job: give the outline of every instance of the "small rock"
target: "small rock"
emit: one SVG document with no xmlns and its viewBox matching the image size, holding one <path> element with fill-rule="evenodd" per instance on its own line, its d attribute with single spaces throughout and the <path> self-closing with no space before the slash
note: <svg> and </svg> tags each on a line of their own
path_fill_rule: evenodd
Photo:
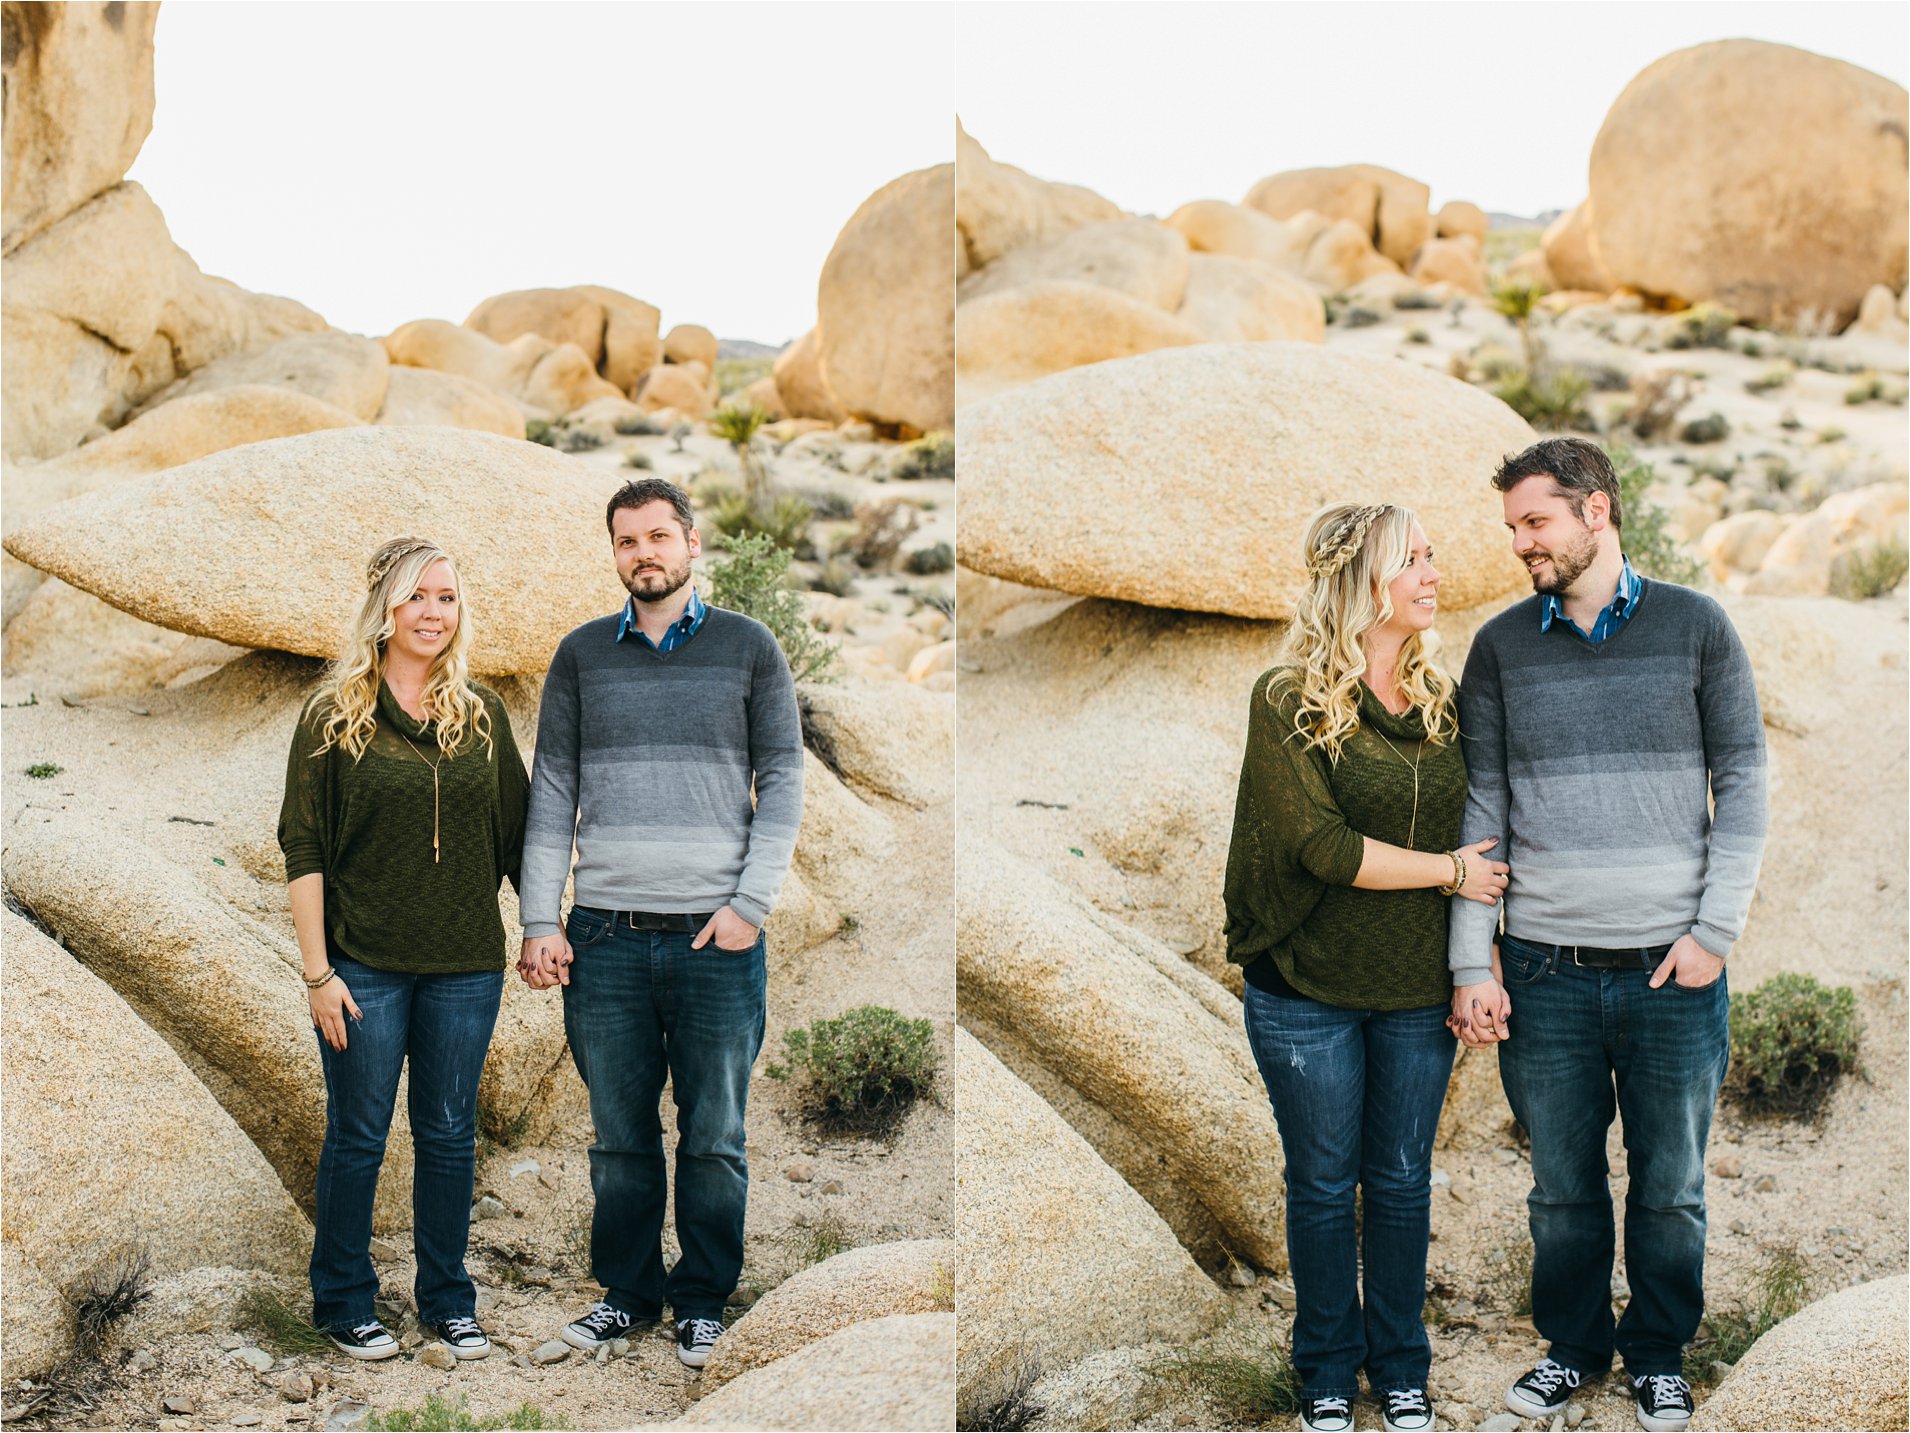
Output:
<svg viewBox="0 0 1910 1433">
<path fill-rule="evenodd" d="M 552 1364 L 562 1361 L 572 1352 L 571 1346 L 561 1340 L 550 1340 L 540 1346 L 529 1355 L 532 1363 L 540 1366 Z"/>
<path fill-rule="evenodd" d="M 760 1296 L 760 1291 L 753 1286 L 741 1285 L 725 1300 L 726 1307 L 742 1308 L 746 1309 L 754 1306 Z"/>
<path fill-rule="evenodd" d="M 1562 1433 L 1565 1428 L 1565 1420 L 1562 1413 L 1553 1417 L 1550 1426 L 1550 1433 Z"/>
<path fill-rule="evenodd" d="M 527 1158 L 512 1165 L 509 1171 L 509 1177 L 514 1180 L 525 1175 L 536 1175 L 540 1173 L 540 1166 L 536 1160 Z"/>
<path fill-rule="evenodd" d="M 245 1428 L 258 1426 L 262 1421 L 261 1415 L 255 1412 L 245 1411 L 234 1415 L 228 1420 L 234 1428 Z"/>
<path fill-rule="evenodd" d="M 1613 1274 L 1610 1285 L 1610 1297 L 1614 1300 L 1630 1300 L 1630 1291 L 1628 1283 L 1623 1275 Z"/>
<path fill-rule="evenodd" d="M 811 1144 L 805 1144 L 799 1147 L 802 1154 L 813 1157 L 819 1153 L 819 1146 Z"/>
<path fill-rule="evenodd" d="M 607 1364 L 611 1357 L 611 1348 L 606 1344 L 598 1348 L 593 1360 L 600 1366 Z"/>
<path fill-rule="evenodd" d="M 138 1349 L 129 1358 L 126 1367 L 129 1372 L 135 1374 L 142 1374 L 150 1371 L 157 1366 L 157 1359 L 148 1349 Z"/>
<path fill-rule="evenodd" d="M 456 1367 L 457 1359 L 448 1348 L 440 1342 L 434 1342 L 425 1346 L 417 1355 L 417 1362 L 425 1366 L 443 1371 L 449 1371 Z"/>
<path fill-rule="evenodd" d="M 477 1200 L 473 1208 L 472 1215 L 473 1219 L 478 1220 L 500 1217 L 507 1213 L 507 1208 L 502 1201 L 490 1195 L 484 1195 Z"/>
<path fill-rule="evenodd" d="M 825 1195 L 841 1195 L 846 1191 L 842 1180 L 832 1179 L 823 1183 L 820 1187 L 820 1192 Z"/>
<path fill-rule="evenodd" d="M 808 1183 L 814 1180 L 815 1169 L 813 1164 L 803 1161 L 796 1161 L 788 1165 L 785 1169 L 785 1178 L 791 1182 L 800 1183 Z"/>
<path fill-rule="evenodd" d="M 1494 1159 L 1502 1165 L 1508 1165 L 1516 1162 L 1519 1156 L 1516 1150 L 1504 1148 L 1495 1151 Z"/>
<path fill-rule="evenodd" d="M 369 1252 L 375 1261 L 388 1263 L 398 1261 L 402 1256 L 397 1246 L 387 1240 L 374 1237 L 369 1241 Z"/>
<path fill-rule="evenodd" d="M 1494 1415 L 1478 1425 L 1486 1433 L 1508 1433 L 1519 1428 L 1522 1420 L 1515 1414 L 1506 1412 Z"/>
<path fill-rule="evenodd" d="M 196 1413 L 196 1401 L 191 1395 L 180 1394 L 164 1397 L 160 1405 L 163 1412 L 176 1415 L 191 1415 Z"/>
<path fill-rule="evenodd" d="M 488 1312 L 498 1304 L 498 1295 L 493 1290 L 480 1288 L 476 1293 L 475 1303 L 478 1312 Z"/>
<path fill-rule="evenodd" d="M 630 1341 L 623 1338 L 617 1338 L 610 1341 L 608 1347 L 613 1355 L 620 1358 L 626 1356 L 630 1350 Z"/>
<path fill-rule="evenodd" d="M 1252 1268 L 1241 1264 L 1235 1263 L 1230 1266 L 1228 1273 L 1229 1281 L 1233 1286 L 1243 1288 L 1252 1287 L 1256 1281 L 1256 1275 Z"/>
<path fill-rule="evenodd" d="M 329 1433 L 340 1433 L 344 1430 L 354 1430 L 362 1427 L 371 1412 L 369 1405 L 354 1399 L 343 1399 L 333 1405 L 325 1425 Z"/>
<path fill-rule="evenodd" d="M 285 1376 L 281 1384 L 281 1394 L 286 1402 L 309 1402 L 315 1391 L 313 1380 L 308 1372 L 296 1370 Z"/>
<path fill-rule="evenodd" d="M 509 1364 L 516 1367 L 527 1368 L 531 1366 L 531 1358 L 530 1354 L 519 1353 L 508 1360 Z"/>
<path fill-rule="evenodd" d="M 248 1365 L 256 1372 L 264 1373 L 272 1368 L 274 1361 L 273 1356 L 258 1348 L 247 1346 L 234 1351 L 233 1355 L 235 1359 Z"/>
<path fill-rule="evenodd" d="M 1735 1235 L 1746 1235 L 1749 1231 L 1750 1227 L 1747 1221 L 1741 1218 L 1730 1220 L 1729 1232 Z"/>
<path fill-rule="evenodd" d="M 1852 1231 L 1846 1226 L 1837 1225 L 1828 1227 L 1825 1232 L 1827 1237 L 1835 1239 L 1839 1237 L 1848 1238 Z"/>
<path fill-rule="evenodd" d="M 1713 1172 L 1719 1177 L 1725 1179 L 1737 1179 L 1742 1177 L 1743 1167 L 1741 1158 L 1736 1155 L 1730 1155 L 1717 1160 L 1713 1167 Z"/>
<path fill-rule="evenodd" d="M 1430 1180 L 1431 1187 L 1451 1187 L 1452 1182 L 1450 1174 L 1442 1169 L 1435 1168 L 1431 1173 Z"/>
<path fill-rule="evenodd" d="M 1471 1319 L 1477 1314 L 1477 1307 L 1473 1300 L 1461 1298 L 1453 1301 L 1449 1306 L 1449 1314 L 1456 1319 Z"/>
<path fill-rule="evenodd" d="M 1278 1281 L 1273 1281 L 1271 1285 L 1271 1296 L 1275 1305 L 1288 1312 L 1297 1310 L 1297 1297 L 1291 1285 Z"/>
<path fill-rule="evenodd" d="M 243 1338 L 236 1336 L 228 1336 L 221 1340 L 221 1348 L 228 1352 L 234 1352 L 246 1346 L 246 1342 Z"/>
<path fill-rule="evenodd" d="M 1733 1371 L 1735 1364 L 1721 1360 L 1713 1360 L 1709 1366 L 1710 1373 L 1715 1380 L 1720 1380 Z"/>
<path fill-rule="evenodd" d="M 1777 1192 L 1779 1187 L 1775 1175 L 1765 1174 L 1757 1177 L 1752 1186 L 1753 1192 L 1764 1193 Z"/>
<path fill-rule="evenodd" d="M 1587 1415 L 1587 1410 L 1582 1404 L 1574 1402 L 1569 1404 L 1565 1412 L 1566 1427 L 1575 1431 L 1584 1421 Z"/>
</svg>

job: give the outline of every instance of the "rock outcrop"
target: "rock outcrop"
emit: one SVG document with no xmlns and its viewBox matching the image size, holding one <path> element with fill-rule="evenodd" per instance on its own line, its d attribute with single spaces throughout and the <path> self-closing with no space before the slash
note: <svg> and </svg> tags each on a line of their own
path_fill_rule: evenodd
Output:
<svg viewBox="0 0 1910 1433">
<path fill-rule="evenodd" d="M 165 403 L 239 387 L 274 386 L 301 392 L 366 422 L 377 417 L 385 402 L 390 362 L 383 348 L 376 341 L 333 329 L 315 333 L 297 334 L 250 352 L 227 355 L 195 370 L 141 405 L 140 414 Z"/>
<path fill-rule="evenodd" d="M 1371 492 L 1415 508 L 1446 564 L 1441 606 L 1461 610 L 1518 589 L 1526 579 L 1500 535 L 1502 514 L 1487 478 L 1502 457 L 1534 442 L 1532 430 L 1498 400 L 1456 380 L 1386 358 L 1325 351 L 1308 345 L 1270 343 L 1169 349 L 1055 375 L 965 408 L 957 433 L 963 478 L 961 560 L 972 568 L 1022 583 L 1178 608 L 1285 619 L 1306 580 L 1298 542 L 1307 517 L 1323 503 Z M 1172 560 L 1137 562 L 1133 534 L 1146 530 L 1152 555 L 1200 552 L 1198 568 Z"/>
<path fill-rule="evenodd" d="M 444 426 L 498 434 L 506 438 L 523 439 L 527 430 L 522 408 L 504 395 L 472 379 L 456 374 L 395 365 L 389 368 L 385 400 L 374 421 L 383 426 Z"/>
<path fill-rule="evenodd" d="M 1749 321 L 1783 324 L 1850 321 L 1871 284 L 1903 287 L 1910 253 L 1910 180 L 1906 171 L 1906 134 L 1910 132 L 1910 97 L 1901 86 L 1854 65 L 1768 41 L 1729 38 L 1674 52 L 1640 71 L 1615 100 L 1593 144 L 1589 168 L 1598 256 L 1617 282 L 1654 296 L 1718 303 Z"/>
<path fill-rule="evenodd" d="M 1851 1286 L 1812 1304 L 1764 1335 L 1699 1406 L 1690 1427 L 1699 1430 L 1822 1430 L 1903 1428 L 1909 1422 L 1910 1340 L 1910 1285 L 1902 1274 Z"/>
<path fill-rule="evenodd" d="M 660 312 L 656 307 L 613 289 L 591 285 L 554 289 L 531 289 L 500 294 L 480 303 L 465 320 L 465 326 L 505 345 L 525 334 L 535 334 L 555 344 L 573 343 L 600 375 L 626 395 L 660 359 L 662 347 L 659 337 Z"/>
<path fill-rule="evenodd" d="M 1241 202 L 1281 221 L 1305 211 L 1352 223 L 1379 253 L 1403 269 L 1433 232 L 1429 209 L 1430 189 L 1425 184 L 1380 166 L 1365 164 L 1288 171 L 1262 178 Z"/>
<path fill-rule="evenodd" d="M 954 709 L 945 696 L 898 682 L 884 686 L 806 684 L 798 689 L 806 743 L 849 783 L 919 808 L 945 801 L 954 795 Z"/>
<path fill-rule="evenodd" d="M 958 119 L 955 177 L 958 238 L 957 269 L 963 271 L 985 267 L 1016 248 L 1050 240 L 1084 224 L 1116 219 L 1123 215 L 1118 205 L 1083 187 L 1037 179 L 1016 167 L 993 160 L 984 148 L 963 130 Z"/>
<path fill-rule="evenodd" d="M 1106 286 L 1073 280 L 1038 281 L 961 303 L 957 310 L 960 403 L 1055 372 L 1168 347 L 1201 343 L 1207 336 L 1186 320 Z M 1318 301 L 1308 289 L 1306 296 L 1318 311 Z"/>
<path fill-rule="evenodd" d="M 1268 266 L 1228 256 L 1202 253 L 1188 255 L 1188 277 L 1176 317 L 1195 328 L 1207 342 L 1255 342 L 1280 340 L 1313 343 L 1324 342 L 1326 311 L 1316 291 L 1303 280 Z"/>
<path fill-rule="evenodd" d="M 812 329 L 793 342 L 778 355 L 773 366 L 772 375 L 785 413 L 790 418 L 819 420 L 833 424 L 842 422 L 848 415 L 836 399 L 820 369 L 817 333 Z"/>
<path fill-rule="evenodd" d="M 1588 198 L 1560 215 L 1543 232 L 1540 243 L 1545 265 L 1555 287 L 1571 291 L 1610 292 L 1615 286 L 1615 281 L 1603 262 L 1598 249 L 1597 228 L 1592 201 Z"/>
<path fill-rule="evenodd" d="M 1181 233 L 1154 220 L 1142 218 L 1123 218 L 1079 226 L 1056 238 L 1019 247 L 963 280 L 958 291 L 963 302 L 1026 285 L 1055 280 L 1100 284 L 1170 314 L 1179 307 L 1188 282 L 1188 245 Z"/>
</svg>

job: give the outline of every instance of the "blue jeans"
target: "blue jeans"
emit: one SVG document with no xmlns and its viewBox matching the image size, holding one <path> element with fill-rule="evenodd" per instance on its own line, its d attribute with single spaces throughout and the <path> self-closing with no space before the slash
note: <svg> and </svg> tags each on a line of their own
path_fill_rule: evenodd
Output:
<svg viewBox="0 0 1910 1433">
<path fill-rule="evenodd" d="M 1432 1355 L 1422 1316 L 1429 1237 L 1431 1152 L 1457 1046 L 1445 1022 L 1447 1005 L 1380 1013 L 1273 995 L 1248 984 L 1243 1005 L 1249 1041 L 1273 1105 L 1285 1158 L 1288 1250 L 1296 1300 L 1291 1353 L 1305 1397 L 1354 1396 L 1362 1363 L 1375 1390 L 1426 1386 Z M 1362 1191 L 1365 1304 L 1362 1311 L 1355 1229 L 1355 1185 Z"/>
<path fill-rule="evenodd" d="M 388 1137 L 400 1072 L 409 1058 L 408 1108 L 414 1149 L 413 1226 L 417 1270 L 414 1290 L 419 1319 L 426 1323 L 474 1313 L 476 1292 L 464 1266 L 474 1182 L 477 1096 L 480 1075 L 500 1005 L 503 971 L 413 975 L 381 970 L 335 955 L 332 962 L 364 1017 L 347 1021 L 347 1049 L 337 1052 L 318 1036 L 327 1094 L 326 1132 L 317 1170 L 311 1279 L 315 1325 L 343 1329 L 373 1320 L 379 1285 L 369 1251 L 376 1184 Z"/>
<path fill-rule="evenodd" d="M 1729 1058 L 1728 993 L 1725 977 L 1702 989 L 1648 986 L 1651 969 L 1591 970 L 1512 937 L 1501 937 L 1499 955 L 1512 1006 L 1511 1037 L 1500 1046 L 1500 1071 L 1511 1110 L 1530 1136 L 1534 1182 L 1527 1204 L 1534 1247 L 1532 1315 L 1556 1362 L 1592 1375 L 1609 1369 L 1615 1349 L 1632 1376 L 1680 1373 L 1683 1346 L 1696 1333 L 1702 1314 L 1705 1237 L 1704 1160 L 1711 1117 Z M 1622 1113 L 1628 1175 L 1624 1231 L 1630 1302 L 1614 1328 L 1610 1295 L 1615 1236 L 1605 1149 L 1614 1112 Z"/>
<path fill-rule="evenodd" d="M 636 1318 L 658 1318 L 667 1300 L 677 1318 L 718 1318 L 742 1271 L 748 1174 L 745 1150 L 745 1110 L 751 1069 L 763 1043 L 767 971 L 763 936 L 748 950 L 691 949 L 692 934 L 635 932 L 588 908 L 576 908 L 566 930 L 574 955 L 563 999 L 569 1048 L 588 1090 L 596 1140 L 589 1149 L 595 1205 L 591 1233 L 592 1272 L 613 1305 Z M 660 1099 L 667 1075 L 677 1112 L 675 1223 L 681 1255 L 665 1279 L 661 1238 L 669 1185 L 662 1143 Z"/>
</svg>

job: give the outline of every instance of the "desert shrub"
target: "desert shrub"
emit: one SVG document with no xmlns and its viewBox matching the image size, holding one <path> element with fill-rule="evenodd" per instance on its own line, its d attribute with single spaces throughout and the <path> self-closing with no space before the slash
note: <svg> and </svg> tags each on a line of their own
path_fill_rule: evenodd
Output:
<svg viewBox="0 0 1910 1433">
<path fill-rule="evenodd" d="M 885 1007 L 863 1006 L 785 1033 L 784 1042 L 788 1073 L 802 1077 L 807 1115 L 832 1128 L 877 1135 L 893 1128 L 917 1100 L 933 1091 L 940 1062 L 931 1020 L 909 1019 Z"/>
<path fill-rule="evenodd" d="M 650 456 L 640 451 L 633 450 L 625 454 L 624 466 L 634 469 L 647 470 L 653 469 L 654 465 Z"/>
<path fill-rule="evenodd" d="M 1730 424 L 1722 414 L 1714 412 L 1703 417 L 1686 421 L 1679 430 L 1679 441 L 1689 444 L 1705 444 L 1723 441 L 1730 433 Z"/>
<path fill-rule="evenodd" d="M 57 764 L 48 762 L 34 763 L 25 769 L 25 775 L 34 779 L 49 779 L 63 773 L 65 768 Z"/>
<path fill-rule="evenodd" d="M 559 451 L 567 453 L 576 453 L 598 449 L 604 445 L 604 439 L 596 433 L 588 429 L 580 428 L 560 428 L 556 434 L 555 445 Z"/>
<path fill-rule="evenodd" d="M 1431 338 L 1429 333 L 1424 327 L 1414 327 L 1407 332 L 1404 341 L 1409 344 L 1420 345 L 1431 344 Z"/>
<path fill-rule="evenodd" d="M 1471 354 L 1471 370 L 1478 379 L 1491 383 L 1513 376 L 1522 375 L 1525 371 L 1516 355 L 1497 343 L 1486 342 L 1478 346 Z"/>
<path fill-rule="evenodd" d="M 1901 584 L 1910 570 L 1910 555 L 1904 543 L 1893 537 L 1862 544 L 1838 555 L 1831 565 L 1830 588 L 1833 595 L 1849 600 L 1863 600 L 1887 594 Z"/>
<path fill-rule="evenodd" d="M 151 1297 L 150 1257 L 145 1247 L 133 1247 L 103 1266 L 75 1291 L 75 1326 L 78 1348 L 83 1358 L 94 1358 L 100 1354 L 112 1329 Z"/>
<path fill-rule="evenodd" d="M 1827 425 L 1816 432 L 1815 437 L 1820 444 L 1833 444 L 1843 441 L 1847 436 L 1846 430 L 1836 425 Z"/>
<path fill-rule="evenodd" d="M 839 597 L 847 597 L 853 594 L 859 573 L 853 564 L 838 556 L 831 556 L 817 566 L 807 579 L 809 590 L 822 592 Z"/>
<path fill-rule="evenodd" d="M 1362 306 L 1355 305 L 1344 310 L 1338 317 L 1339 326 L 1351 329 L 1374 325 L 1382 321 L 1381 314 Z"/>
<path fill-rule="evenodd" d="M 773 356 L 735 358 L 717 358 L 714 375 L 722 395 L 739 391 L 764 378 L 772 375 L 775 360 Z"/>
<path fill-rule="evenodd" d="M 1579 367 L 1579 371 L 1586 377 L 1595 392 L 1622 392 L 1629 388 L 1631 376 L 1627 369 L 1608 363 L 1599 363 Z"/>
<path fill-rule="evenodd" d="M 1024 1341 L 1003 1364 L 990 1391 L 982 1401 L 957 1413 L 956 1428 L 961 1433 L 1020 1433 L 1029 1428 L 1047 1409 L 1032 1397 L 1032 1389 L 1041 1376 L 1042 1366 L 1038 1351 L 1030 1351 Z"/>
<path fill-rule="evenodd" d="M 818 520 L 837 521 L 852 519 L 855 514 L 855 500 L 853 496 L 840 488 L 830 487 L 806 487 L 798 490 L 803 500 L 809 503 Z"/>
<path fill-rule="evenodd" d="M 748 446 L 760 430 L 769 420 L 769 415 L 761 408 L 750 405 L 726 405 L 715 410 L 706 422 L 711 434 L 740 449 Z"/>
<path fill-rule="evenodd" d="M 370 1415 L 363 1426 L 368 1430 L 387 1430 L 391 1433 L 472 1433 L 476 1430 L 530 1430 L 563 1429 L 569 1425 L 527 1402 L 503 1417 L 475 1417 L 469 1412 L 464 1394 L 459 1394 L 455 1403 L 433 1392 L 417 1410 L 401 1407 Z"/>
<path fill-rule="evenodd" d="M 842 551 L 865 570 L 873 570 L 892 562 L 904 542 L 920 525 L 920 513 L 915 507 L 898 499 L 860 504 L 855 510 L 857 529 L 845 542 Z"/>
<path fill-rule="evenodd" d="M 1442 300 L 1436 296 L 1421 290 L 1410 290 L 1396 294 L 1392 300 L 1392 305 L 1395 310 L 1405 311 L 1438 310 L 1443 306 Z"/>
<path fill-rule="evenodd" d="M 763 535 L 791 553 L 801 555 L 810 548 L 809 531 L 814 512 L 803 499 L 792 494 L 784 494 L 756 505 L 743 495 L 732 492 L 717 499 L 711 509 L 710 523 L 726 540 L 749 534 Z"/>
<path fill-rule="evenodd" d="M 1567 367 L 1541 367 L 1536 374 L 1524 369 L 1516 370 L 1493 383 L 1490 391 L 1536 428 L 1552 431 L 1589 428 L 1591 419 L 1583 403 L 1591 387 L 1588 379 L 1575 369 Z"/>
<path fill-rule="evenodd" d="M 1653 468 L 1628 449 L 1616 446 L 1610 453 L 1618 479 L 1623 517 L 1622 546 L 1635 570 L 1655 579 L 1693 585 L 1700 580 L 1704 568 L 1689 555 L 1668 531 L 1669 513 L 1644 495 L 1656 479 Z"/>
<path fill-rule="evenodd" d="M 711 598 L 716 604 L 743 613 L 765 623 L 775 635 L 796 680 L 828 681 L 840 647 L 823 639 L 808 620 L 802 598 L 785 584 L 791 555 L 771 538 L 760 534 L 741 534 L 729 540 L 727 556 L 710 564 Z"/>
<path fill-rule="evenodd" d="M 929 547 L 910 552 L 904 560 L 904 568 L 909 574 L 919 576 L 934 575 L 951 571 L 954 566 L 954 551 L 952 545 L 945 542 L 938 542 Z"/>
<path fill-rule="evenodd" d="M 1861 1028 L 1853 991 L 1847 986 L 1825 987 L 1812 976 L 1782 972 L 1734 999 L 1730 1033 L 1730 1066 L 1724 1093 L 1751 1111 L 1800 1115 L 1814 1113 L 1844 1072 L 1858 1069 L 1858 1045 Z"/>
<path fill-rule="evenodd" d="M 1226 1421 L 1257 1424 L 1292 1415 L 1299 1409 L 1300 1382 L 1286 1349 L 1269 1335 L 1261 1337 L 1248 1336 L 1230 1345 L 1203 1350 L 1186 1350 L 1149 1365 L 1148 1372 L 1182 1390 L 1202 1396 Z"/>
<path fill-rule="evenodd" d="M 694 426 L 687 422 L 677 422 L 670 427 L 667 434 L 673 441 L 673 451 L 679 453 L 683 452 L 685 440 L 694 433 Z"/>
<path fill-rule="evenodd" d="M 1709 1311 L 1705 1316 L 1698 1336 L 1686 1353 L 1685 1374 L 1690 1382 L 1710 1381 L 1712 1363 L 1736 1364 L 1766 1332 L 1801 1310 L 1810 1300 L 1813 1280 L 1794 1247 L 1780 1246 L 1769 1253 L 1754 1276 L 1752 1302 L 1732 1309 Z"/>
<path fill-rule="evenodd" d="M 1786 456 L 1771 453 L 1763 458 L 1763 475 L 1768 486 L 1776 493 L 1788 493 L 1802 475 Z"/>
<path fill-rule="evenodd" d="M 830 1212 L 806 1224 L 794 1224 L 780 1235 L 777 1242 L 794 1266 L 791 1272 L 798 1272 L 823 1262 L 857 1246 L 845 1224 L 837 1215 Z"/>
<path fill-rule="evenodd" d="M 1789 385 L 1794 378 L 1795 370 L 1788 364 L 1780 364 L 1766 369 L 1762 372 L 1744 381 L 1744 387 L 1747 392 L 1754 394 L 1761 394 L 1771 392 Z"/>
<path fill-rule="evenodd" d="M 1694 387 L 1689 375 L 1679 370 L 1662 369 L 1635 374 L 1630 381 L 1632 401 L 1622 420 L 1637 438 L 1648 441 L 1668 431 L 1679 410 L 1693 397 Z"/>
<path fill-rule="evenodd" d="M 280 1356 L 328 1355 L 335 1351 L 329 1337 L 293 1307 L 279 1290 L 269 1287 L 259 1287 L 246 1292 L 238 1307 L 238 1325 Z"/>
<path fill-rule="evenodd" d="M 955 447 L 953 435 L 943 432 L 933 432 L 905 446 L 892 460 L 889 467 L 890 475 L 898 480 L 951 479 L 955 478 Z"/>
<path fill-rule="evenodd" d="M 613 423 L 613 431 L 620 436 L 661 436 L 664 430 L 661 425 L 647 415 L 638 414 L 620 417 Z"/>
<path fill-rule="evenodd" d="M 546 420 L 528 419 L 526 423 L 526 441 L 555 448 L 559 431 L 554 423 Z"/>
<path fill-rule="evenodd" d="M 896 596 L 907 599 L 910 603 L 910 615 L 925 608 L 931 608 L 940 612 L 953 621 L 956 614 L 955 595 L 946 589 L 917 588 L 910 586 L 903 586 L 895 589 Z"/>
<path fill-rule="evenodd" d="M 1701 348 L 1728 348 L 1730 332 L 1738 321 L 1735 313 L 1714 303 L 1702 302 L 1675 316 L 1668 324 L 1663 339 L 1665 348 L 1677 350 Z"/>
</svg>

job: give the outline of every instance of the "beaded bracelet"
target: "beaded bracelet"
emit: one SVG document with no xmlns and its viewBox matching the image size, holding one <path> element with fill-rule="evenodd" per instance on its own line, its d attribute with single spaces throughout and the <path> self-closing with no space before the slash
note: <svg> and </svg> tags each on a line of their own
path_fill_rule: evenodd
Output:
<svg viewBox="0 0 1910 1433">
<path fill-rule="evenodd" d="M 1466 862 L 1455 850 L 1447 853 L 1454 865 L 1454 879 L 1450 885 L 1438 888 L 1439 894 L 1446 896 L 1456 895 L 1464 886 L 1467 874 Z"/>
<path fill-rule="evenodd" d="M 314 991 L 323 986 L 336 976 L 336 968 L 328 967 L 327 971 L 320 977 L 315 980 L 305 978 L 301 971 L 301 978 L 309 991 Z"/>
</svg>

